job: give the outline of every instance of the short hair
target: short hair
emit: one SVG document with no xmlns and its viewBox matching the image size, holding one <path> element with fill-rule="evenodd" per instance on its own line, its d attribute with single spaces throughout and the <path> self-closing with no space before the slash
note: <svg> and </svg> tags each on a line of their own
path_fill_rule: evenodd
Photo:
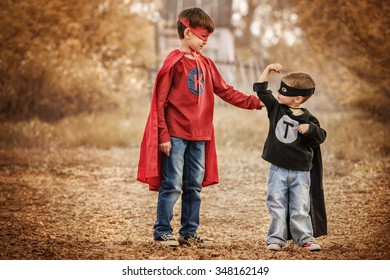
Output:
<svg viewBox="0 0 390 280">
<path fill-rule="evenodd" d="M 317 87 L 313 79 L 309 74 L 301 72 L 291 72 L 282 78 L 282 81 L 288 85 L 288 86 L 293 87 L 299 89 L 309 89 Z"/>
<path fill-rule="evenodd" d="M 309 74 L 301 72 L 291 72 L 282 78 L 283 82 L 289 86 L 298 89 L 311 89 L 316 87 L 316 85 L 313 79 Z M 308 100 L 311 96 L 312 95 L 308 96 L 303 96 L 303 101 L 302 103 Z"/>
<path fill-rule="evenodd" d="M 214 22 L 209 15 L 200 8 L 196 7 L 192 7 L 194 8 L 189 8 L 184 10 L 179 14 L 178 18 L 180 19 L 182 18 L 188 20 L 190 26 L 194 28 L 199 27 L 205 28 L 208 32 L 212 33 L 214 30 L 215 26 Z M 184 31 L 187 27 L 179 20 L 177 22 L 177 29 L 179 36 L 180 40 L 184 38 Z"/>
</svg>

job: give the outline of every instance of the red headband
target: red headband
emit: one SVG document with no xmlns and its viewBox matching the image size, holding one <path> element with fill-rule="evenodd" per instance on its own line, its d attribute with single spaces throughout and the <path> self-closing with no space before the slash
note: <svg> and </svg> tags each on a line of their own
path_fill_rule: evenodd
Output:
<svg viewBox="0 0 390 280">
<path fill-rule="evenodd" d="M 199 26 L 198 26 L 194 28 L 190 26 L 189 21 L 183 18 L 179 18 L 180 22 L 188 28 L 189 28 L 192 33 L 200 39 L 205 42 L 209 39 L 208 38 L 211 34 L 208 30 Z"/>
</svg>

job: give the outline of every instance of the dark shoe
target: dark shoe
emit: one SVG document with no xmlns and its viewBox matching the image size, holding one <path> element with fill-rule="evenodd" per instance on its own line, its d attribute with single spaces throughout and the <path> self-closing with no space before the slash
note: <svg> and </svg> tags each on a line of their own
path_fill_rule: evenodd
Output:
<svg viewBox="0 0 390 280">
<path fill-rule="evenodd" d="M 210 240 L 204 239 L 199 236 L 196 234 L 193 236 L 186 237 L 180 236 L 180 238 L 178 240 L 181 246 L 196 246 L 202 248 L 208 247 L 212 246 L 212 242 Z"/>
<path fill-rule="evenodd" d="M 165 234 L 163 235 L 158 237 L 154 240 L 156 241 L 162 245 L 167 246 L 176 247 L 180 245 L 180 243 L 172 236 L 174 235 L 169 234 Z"/>
</svg>

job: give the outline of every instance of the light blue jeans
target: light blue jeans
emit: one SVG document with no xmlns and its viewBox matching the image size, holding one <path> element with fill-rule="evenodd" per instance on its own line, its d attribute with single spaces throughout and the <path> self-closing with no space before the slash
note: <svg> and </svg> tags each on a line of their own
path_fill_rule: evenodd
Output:
<svg viewBox="0 0 390 280">
<path fill-rule="evenodd" d="M 181 220 L 181 227 L 178 233 L 182 236 L 187 237 L 195 235 L 200 222 L 200 211 L 202 183 L 204 178 L 205 166 L 205 141 L 190 141 L 175 137 L 171 137 L 171 143 L 172 145 L 169 158 L 163 154 L 162 163 L 162 180 L 160 186 L 157 205 L 157 219 L 154 225 L 154 237 L 155 239 L 164 234 L 172 234 L 173 230 L 171 225 L 171 221 L 173 217 L 173 208 L 181 194 L 182 201 Z"/>
<path fill-rule="evenodd" d="M 315 242 L 310 215 L 309 216 L 310 204 L 310 171 L 298 171 L 285 169 L 272 164 L 269 171 L 267 197 L 266 201 L 269 212 L 271 216 L 271 220 L 266 240 L 267 244 L 272 243 L 278 243 L 284 246 L 288 237 L 288 225 L 290 230 L 293 241 L 300 246 L 307 242 Z M 286 224 L 289 217 L 289 225 Z"/>
</svg>

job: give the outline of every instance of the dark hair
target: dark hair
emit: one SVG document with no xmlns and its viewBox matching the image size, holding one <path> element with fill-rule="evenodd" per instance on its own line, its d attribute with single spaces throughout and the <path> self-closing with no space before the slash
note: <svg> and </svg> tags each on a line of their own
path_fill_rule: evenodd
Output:
<svg viewBox="0 0 390 280">
<path fill-rule="evenodd" d="M 194 28 L 199 27 L 205 28 L 208 32 L 212 33 L 214 30 L 215 26 L 214 22 L 209 15 L 200 8 L 196 7 L 192 7 L 194 8 L 189 8 L 184 10 L 179 14 L 178 18 L 182 18 L 188 20 L 190 26 Z M 177 23 L 177 29 L 179 36 L 180 40 L 184 38 L 184 31 L 187 27 L 182 23 L 178 19 Z"/>
</svg>

